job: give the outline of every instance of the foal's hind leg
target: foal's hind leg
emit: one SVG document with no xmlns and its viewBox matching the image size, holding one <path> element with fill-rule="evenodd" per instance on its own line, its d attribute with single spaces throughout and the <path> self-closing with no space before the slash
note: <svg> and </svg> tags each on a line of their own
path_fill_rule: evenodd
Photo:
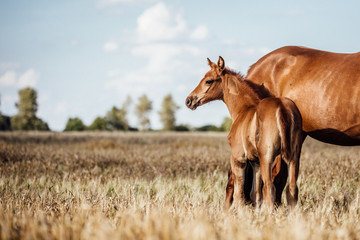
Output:
<svg viewBox="0 0 360 240">
<path fill-rule="evenodd" d="M 253 180 L 252 187 L 250 195 L 252 203 L 256 206 L 254 207 L 260 207 L 262 198 L 262 183 L 260 171 L 260 166 L 258 162 L 251 162 L 251 164 L 253 171 Z"/>
<path fill-rule="evenodd" d="M 274 208 L 275 199 L 275 195 L 276 193 L 274 183 L 273 185 L 271 174 L 272 176 L 272 167 L 271 169 L 272 162 L 270 158 L 267 158 L 263 157 L 265 158 L 260 158 L 260 171 L 262 180 L 264 184 L 263 189 L 263 197 L 266 204 L 269 210 L 272 211 Z"/>
<path fill-rule="evenodd" d="M 289 168 L 288 185 L 286 189 L 286 193 L 288 205 L 290 205 L 290 207 L 295 207 L 297 203 L 298 199 L 298 188 L 296 183 L 297 181 L 299 170 L 299 161 L 297 160 L 295 161 L 291 161 L 289 164 Z"/>
<path fill-rule="evenodd" d="M 293 146 L 293 151 L 294 151 L 292 155 L 294 157 L 289 161 L 288 162 L 288 174 L 289 172 L 288 181 L 288 185 L 286 189 L 286 193 L 288 205 L 290 205 L 290 207 L 294 207 L 297 203 L 298 199 L 298 192 L 297 181 L 299 172 L 300 158 L 302 144 L 306 136 L 302 135 L 302 131 L 298 131 L 298 132 L 295 143 Z"/>
<path fill-rule="evenodd" d="M 275 187 L 276 191 L 276 198 L 275 202 L 276 206 L 280 206 L 282 203 L 282 199 L 281 201 L 282 194 L 287 182 L 288 174 L 288 167 L 287 165 L 281 157 L 280 153 L 276 158 L 274 163 L 273 165 L 273 171 L 272 173 L 273 183 Z M 276 168 L 276 171 L 274 171 L 274 168 Z M 276 165 L 275 167 L 274 165 L 275 163 Z"/>
</svg>

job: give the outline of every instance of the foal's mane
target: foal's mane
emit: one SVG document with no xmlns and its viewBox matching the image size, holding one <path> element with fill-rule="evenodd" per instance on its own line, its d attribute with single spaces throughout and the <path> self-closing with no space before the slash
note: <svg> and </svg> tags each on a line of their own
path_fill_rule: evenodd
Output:
<svg viewBox="0 0 360 240">
<path fill-rule="evenodd" d="M 237 86 L 243 91 L 247 93 L 257 102 L 258 102 L 262 99 L 273 96 L 264 86 L 263 84 L 261 85 L 256 84 L 249 80 L 245 79 L 244 75 L 239 72 L 233 70 L 228 68 L 225 68 L 226 73 L 236 78 L 238 82 Z"/>
</svg>

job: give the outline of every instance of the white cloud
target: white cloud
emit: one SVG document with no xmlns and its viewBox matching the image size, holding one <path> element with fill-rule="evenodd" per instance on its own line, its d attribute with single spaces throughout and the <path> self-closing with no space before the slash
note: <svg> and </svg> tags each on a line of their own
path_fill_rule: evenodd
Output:
<svg viewBox="0 0 360 240">
<path fill-rule="evenodd" d="M 108 52 L 112 52 L 117 50 L 118 48 L 118 44 L 116 42 L 112 41 L 109 41 L 105 43 L 103 47 L 104 51 Z"/>
<path fill-rule="evenodd" d="M 126 42 L 133 46 L 145 44 L 164 42 L 170 43 L 176 41 L 176 42 L 193 40 L 200 41 L 206 40 L 209 34 L 208 26 L 202 24 L 193 29 L 189 28 L 186 20 L 185 20 L 181 10 L 174 10 L 170 8 L 162 2 L 158 2 L 158 3 L 144 10 L 143 13 L 138 16 L 136 29 L 124 31 L 124 35 L 121 41 Z M 105 51 L 113 51 L 118 49 L 118 43 L 112 40 L 110 40 L 105 43 L 103 47 Z"/>
<path fill-rule="evenodd" d="M 24 87 L 34 87 L 37 83 L 39 76 L 39 75 L 34 69 L 30 68 L 25 72 L 18 77 L 18 74 L 14 71 L 8 71 L 1 77 L 0 78 L 0 86 L 15 87 L 23 88 Z"/>
<path fill-rule="evenodd" d="M 176 13 L 170 11 L 164 3 L 160 2 L 144 11 L 137 19 L 137 27 L 136 31 L 138 35 L 138 40 L 141 42 L 157 41 L 168 40 L 172 40 L 185 34 L 187 30 L 187 25 L 185 20 L 180 12 Z"/>
<path fill-rule="evenodd" d="M 157 92 L 161 95 L 163 91 L 175 91 L 180 92 L 184 91 L 184 86 L 177 87 L 173 87 L 175 81 L 181 80 L 183 78 L 192 79 L 188 77 L 198 74 L 197 62 L 194 57 L 204 54 L 205 51 L 189 40 L 204 40 L 208 34 L 208 28 L 204 25 L 200 25 L 192 31 L 188 29 L 186 21 L 180 11 L 173 11 L 164 4 L 160 2 L 145 10 L 138 18 L 133 41 L 130 44 L 130 52 L 134 58 L 145 58 L 146 62 L 139 68 L 135 71 L 124 71 L 124 69 L 113 69 L 107 72 L 108 80 L 105 85 L 105 89 L 112 90 L 114 89 L 123 94 L 139 95 L 145 92 Z M 183 43 L 178 43 L 180 38 Z"/>
<path fill-rule="evenodd" d="M 142 94 L 146 93 L 150 99 L 154 101 L 154 106 L 160 105 L 163 97 L 167 93 L 171 93 L 175 95 L 181 95 L 180 99 L 185 98 L 188 91 L 187 83 L 199 80 L 207 70 L 206 57 L 199 61 L 199 57 L 207 54 L 207 50 L 201 45 L 201 41 L 206 40 L 209 34 L 209 31 L 206 25 L 195 25 L 195 28 L 188 27 L 187 21 L 180 10 L 172 9 L 160 2 L 152 6 L 139 15 L 137 19 L 137 25 L 135 29 L 129 29 L 123 36 L 121 40 L 128 44 L 127 52 L 132 55 L 129 59 L 139 62 L 137 70 L 131 70 L 119 67 L 118 69 L 111 69 L 106 73 L 107 80 L 104 86 L 107 91 L 115 91 L 120 95 L 124 96 L 129 94 L 135 99 Z M 200 72 L 202 66 L 206 69 Z"/>
<path fill-rule="evenodd" d="M 181 49 L 171 44 L 151 44 L 147 45 L 141 45 L 133 48 L 132 53 L 136 56 L 143 56 L 148 57 L 149 61 L 146 70 L 152 73 L 158 73 L 162 72 L 167 69 L 172 62 L 168 60 L 170 60 L 174 57 L 180 54 L 181 54 Z"/>
<path fill-rule="evenodd" d="M 205 40 L 208 36 L 208 29 L 205 25 L 201 25 L 199 26 L 193 30 L 191 34 L 190 33 L 190 38 L 194 40 Z"/>
<path fill-rule="evenodd" d="M 19 77 L 17 85 L 21 88 L 26 87 L 34 87 L 37 83 L 39 76 L 39 74 L 32 68 L 28 70 Z"/>
<path fill-rule="evenodd" d="M 16 84 L 17 76 L 16 72 L 12 71 L 8 71 L 1 77 L 0 78 L 0 86 L 12 86 Z"/>
<path fill-rule="evenodd" d="M 136 56 L 144 56 L 148 58 L 148 63 L 146 67 L 147 72 L 151 73 L 155 73 L 174 72 L 183 70 L 183 66 L 187 63 L 178 59 L 182 57 L 197 56 L 203 51 L 197 47 L 190 45 L 184 44 L 162 43 L 156 44 L 140 45 L 133 48 L 132 53 Z"/>
</svg>

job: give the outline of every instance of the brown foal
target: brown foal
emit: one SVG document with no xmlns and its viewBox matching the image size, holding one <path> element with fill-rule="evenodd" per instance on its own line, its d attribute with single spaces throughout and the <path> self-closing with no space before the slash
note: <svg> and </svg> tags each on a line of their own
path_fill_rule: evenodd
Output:
<svg viewBox="0 0 360 240">
<path fill-rule="evenodd" d="M 245 171 L 248 162 L 250 162 L 253 169 L 253 182 L 250 196 L 252 201 L 259 207 L 262 199 L 261 188 L 263 181 L 263 197 L 269 209 L 273 209 L 276 198 L 275 188 L 273 182 L 275 177 L 280 170 L 281 158 L 288 166 L 289 172 L 287 192 L 287 199 L 290 206 L 296 205 L 298 197 L 298 190 L 296 182 L 298 176 L 300 155 L 303 138 L 302 129 L 302 121 L 300 113 L 295 104 L 289 98 L 274 98 L 261 86 L 246 80 L 240 75 L 226 68 L 224 60 L 220 57 L 217 65 L 208 59 L 211 70 L 207 72 L 199 84 L 187 98 L 186 104 L 190 109 L 194 110 L 199 106 L 214 100 L 223 100 L 226 105 L 233 120 L 233 124 L 227 139 L 231 147 L 231 171 L 228 176 L 234 183 L 233 189 L 226 189 L 230 192 L 233 191 L 233 200 L 242 203 L 245 199 L 244 193 Z M 225 208 L 230 206 L 232 197 L 227 193 Z"/>
</svg>

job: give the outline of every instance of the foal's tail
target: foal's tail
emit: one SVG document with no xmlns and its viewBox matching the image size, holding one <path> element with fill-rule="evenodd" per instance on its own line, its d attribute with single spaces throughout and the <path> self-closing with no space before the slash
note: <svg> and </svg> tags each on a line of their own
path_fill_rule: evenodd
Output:
<svg viewBox="0 0 360 240">
<path fill-rule="evenodd" d="M 287 162 L 293 157 L 292 154 L 294 149 L 292 149 L 294 146 L 295 136 L 292 135 L 296 134 L 295 129 L 295 125 L 294 116 L 292 111 L 288 111 L 282 102 L 278 109 L 276 114 L 277 119 L 277 123 L 280 134 L 281 142 L 281 154 L 283 159 Z"/>
</svg>

